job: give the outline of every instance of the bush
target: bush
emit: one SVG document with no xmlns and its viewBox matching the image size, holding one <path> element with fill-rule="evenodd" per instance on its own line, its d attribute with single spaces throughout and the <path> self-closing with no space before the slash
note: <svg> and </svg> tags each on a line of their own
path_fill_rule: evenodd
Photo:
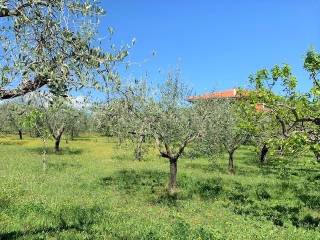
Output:
<svg viewBox="0 0 320 240">
<path fill-rule="evenodd" d="M 99 220 L 99 216 L 101 215 L 102 211 L 98 206 L 87 208 L 79 206 L 75 206 L 69 207 L 62 208 L 57 216 L 59 221 L 59 226 L 61 229 L 65 229 L 74 228 L 78 230 L 82 230 L 85 229 Z"/>
<path fill-rule="evenodd" d="M 246 203 L 251 202 L 250 198 L 250 194 L 248 188 L 241 185 L 241 183 L 236 183 L 234 187 L 229 194 L 229 200 L 230 200 L 235 203 Z"/>
<path fill-rule="evenodd" d="M 302 220 L 300 221 L 300 225 L 304 226 L 302 227 L 311 228 L 316 228 L 320 227 L 320 218 L 318 217 L 314 217 L 309 214 L 305 216 L 304 216 Z"/>
<path fill-rule="evenodd" d="M 299 199 L 308 207 L 312 209 L 320 209 L 320 195 L 316 193 L 311 193 L 309 194 L 302 194 L 298 195 Z"/>
<path fill-rule="evenodd" d="M 201 198 L 206 199 L 214 199 L 218 196 L 219 196 L 223 189 L 222 184 L 221 178 L 211 178 L 197 183 L 198 187 L 197 191 Z"/>
<path fill-rule="evenodd" d="M 266 186 L 264 185 L 258 185 L 256 189 L 256 194 L 258 199 L 261 200 L 267 200 L 271 199 L 271 197 L 270 193 L 266 190 Z"/>
<path fill-rule="evenodd" d="M 194 237 L 193 239 L 210 240 L 215 240 L 222 239 L 224 238 L 220 237 L 218 233 L 214 233 L 210 231 L 206 228 L 202 226 L 195 229 Z"/>
<path fill-rule="evenodd" d="M 181 219 L 177 219 L 173 226 L 174 236 L 176 236 L 175 239 L 180 240 L 188 239 L 189 234 L 190 236 L 190 231 L 191 227 L 188 223 Z"/>
<path fill-rule="evenodd" d="M 150 189 L 153 193 L 155 187 L 162 187 L 166 184 L 167 178 L 167 174 L 163 172 L 159 171 L 151 171 L 153 170 L 138 172 L 134 170 L 123 170 L 116 172 L 113 176 L 109 176 L 102 178 L 102 184 L 107 186 L 114 184 L 120 189 L 118 190 L 123 190 L 126 192 L 134 192 L 143 189 Z"/>
</svg>

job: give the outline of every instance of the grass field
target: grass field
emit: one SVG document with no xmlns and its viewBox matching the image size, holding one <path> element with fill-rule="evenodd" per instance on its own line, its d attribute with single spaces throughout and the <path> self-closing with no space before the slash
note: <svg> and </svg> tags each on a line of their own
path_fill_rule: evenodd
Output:
<svg viewBox="0 0 320 240">
<path fill-rule="evenodd" d="M 175 196 L 167 196 L 165 189 L 168 177 L 168 162 L 151 154 L 143 162 L 134 161 L 130 149 L 118 147 L 111 139 L 101 138 L 82 138 L 62 144 L 62 153 L 58 155 L 52 153 L 48 154 L 49 164 L 48 172 L 43 172 L 41 162 L 41 141 L 32 139 L 20 141 L 12 137 L 1 137 L 0 142 L 0 239 L 221 239 L 320 239 L 320 195 L 319 191 L 320 177 L 320 166 L 315 164 L 311 157 L 293 159 L 276 164 L 272 162 L 266 167 L 259 167 L 252 152 L 245 148 L 236 154 L 236 176 L 227 174 L 227 160 L 222 158 L 211 164 L 207 159 L 183 159 L 179 162 L 178 177 L 179 193 Z"/>
</svg>

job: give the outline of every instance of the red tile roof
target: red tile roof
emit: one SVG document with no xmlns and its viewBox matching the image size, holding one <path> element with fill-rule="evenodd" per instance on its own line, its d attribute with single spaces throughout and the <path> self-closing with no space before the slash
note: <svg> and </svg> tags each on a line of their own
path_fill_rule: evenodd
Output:
<svg viewBox="0 0 320 240">
<path fill-rule="evenodd" d="M 240 98 L 241 96 L 245 96 L 248 92 L 248 90 L 245 90 L 240 93 L 241 92 L 237 89 L 230 89 L 228 90 L 223 91 L 208 93 L 206 93 L 202 95 L 198 96 L 190 96 L 188 99 L 188 101 L 192 102 L 193 101 L 199 100 L 218 99 L 223 99 Z M 265 106 L 263 103 L 257 103 L 255 106 L 256 111 L 259 112 L 265 112 L 269 111 Z"/>
<path fill-rule="evenodd" d="M 200 99 L 209 99 L 226 98 L 237 98 L 239 97 L 238 90 L 236 89 L 230 89 L 228 90 L 223 91 L 208 93 L 206 93 L 202 95 L 198 96 L 192 96 L 187 99 L 190 101 L 192 101 Z"/>
</svg>

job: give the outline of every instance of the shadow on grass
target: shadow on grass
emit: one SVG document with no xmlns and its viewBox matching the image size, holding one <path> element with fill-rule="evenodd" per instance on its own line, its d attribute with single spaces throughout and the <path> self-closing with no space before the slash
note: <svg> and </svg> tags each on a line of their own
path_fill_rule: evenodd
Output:
<svg viewBox="0 0 320 240">
<path fill-rule="evenodd" d="M 10 206 L 11 202 L 9 198 L 5 196 L 0 196 L 0 210 L 8 208 Z M 1 240 L 1 237 L 0 239 Z"/>
<path fill-rule="evenodd" d="M 132 195 L 138 192 L 147 192 L 147 202 L 154 204 L 159 204 L 171 207 L 179 207 L 178 200 L 181 200 L 182 194 L 169 195 L 166 188 L 168 179 L 168 175 L 166 172 L 155 170 L 143 170 L 139 171 L 133 170 L 122 170 L 117 172 L 111 176 L 104 177 L 100 179 L 100 183 L 105 186 L 115 185 L 123 194 L 130 194 Z"/>
<path fill-rule="evenodd" d="M 111 158 L 112 160 L 121 161 L 131 160 L 134 161 L 133 157 L 128 154 L 115 154 L 111 156 Z"/>
<path fill-rule="evenodd" d="M 100 180 L 102 185 L 115 185 L 120 189 L 118 190 L 123 190 L 127 192 L 134 192 L 139 190 L 150 189 L 152 193 L 155 187 L 164 186 L 167 180 L 167 173 L 161 171 L 155 170 L 144 170 L 140 171 L 132 170 L 121 170 L 110 176 L 104 177 Z"/>
<path fill-rule="evenodd" d="M 241 163 L 252 166 L 255 165 L 253 166 L 258 166 L 260 165 L 259 158 L 258 154 L 250 152 L 244 151 L 246 152 L 241 152 L 241 154 L 237 155 L 235 154 L 237 159 L 238 158 L 241 162 Z"/>
<path fill-rule="evenodd" d="M 177 176 L 177 194 L 169 194 L 167 189 L 168 179 L 168 173 L 163 171 L 153 170 L 143 170 L 139 171 L 133 170 L 121 170 L 112 175 L 104 177 L 100 179 L 100 184 L 104 186 L 115 186 L 118 190 L 124 194 L 146 193 L 146 201 L 152 204 L 158 204 L 170 207 L 180 207 L 182 203 L 193 198 L 194 195 L 198 195 L 203 201 L 215 201 L 223 191 L 222 183 L 220 178 L 199 179 L 183 174 Z"/>
<path fill-rule="evenodd" d="M 77 163 L 71 163 L 65 162 L 57 163 L 53 163 L 49 162 L 48 164 L 48 168 L 51 170 L 56 170 L 61 171 L 66 169 L 67 168 L 81 168 L 82 166 L 81 164 Z"/>
<path fill-rule="evenodd" d="M 80 155 L 85 151 L 82 149 L 78 149 L 66 147 L 62 148 L 61 148 L 60 152 L 55 152 L 53 148 L 46 148 L 46 151 L 48 155 Z M 34 148 L 29 148 L 29 151 L 36 153 L 40 155 L 43 153 L 43 148 L 41 147 L 38 147 Z"/>
<path fill-rule="evenodd" d="M 77 229 L 77 227 L 70 226 L 65 228 L 58 226 L 56 227 L 45 227 L 32 230 L 20 231 L 12 231 L 8 232 L 0 233 L 0 239 L 3 240 L 8 240 L 21 238 L 26 237 L 30 237 L 35 235 L 47 233 L 47 234 L 51 234 L 69 230 L 73 230 L 82 231 L 82 229 Z M 38 238 L 41 239 L 43 238 Z"/>
<path fill-rule="evenodd" d="M 212 172 L 216 171 L 221 172 L 225 172 L 226 170 L 221 165 L 214 163 L 210 163 L 210 162 L 207 164 L 191 162 L 192 163 L 187 163 L 186 162 L 185 167 L 191 169 L 195 169 L 200 170 L 206 172 Z"/>
<path fill-rule="evenodd" d="M 277 161 L 277 159 L 273 159 L 273 160 L 269 162 L 261 167 L 261 173 L 264 175 L 268 175 L 273 174 L 280 177 L 281 178 L 287 176 L 287 177 L 292 176 L 309 176 L 310 174 L 314 175 L 315 174 L 320 174 L 320 169 L 313 166 L 308 167 L 304 167 L 297 165 L 293 165 L 292 163 L 288 164 L 285 164 Z"/>
<path fill-rule="evenodd" d="M 97 206 L 90 207 L 74 206 L 70 206 L 61 209 L 57 214 L 54 214 L 54 217 L 57 222 L 56 226 L 50 227 L 45 226 L 34 229 L 26 230 L 20 230 L 4 232 L 0 232 L 0 240 L 9 239 L 25 238 L 29 239 L 29 237 L 40 237 L 31 239 L 44 239 L 42 235 L 49 234 L 53 234 L 71 230 L 81 232 L 86 232 L 90 231 L 90 227 L 94 224 L 101 218 L 101 214 L 103 210 Z"/>
<path fill-rule="evenodd" d="M 23 140 L 9 140 L 7 141 L 0 141 L 0 146 L 3 145 L 7 146 L 14 145 L 23 145 L 27 142 Z"/>
<path fill-rule="evenodd" d="M 98 139 L 96 138 L 91 138 L 87 137 L 89 138 L 81 137 L 82 138 L 78 137 L 80 138 L 75 138 L 72 140 L 71 141 L 71 142 L 82 141 L 98 141 Z"/>
</svg>

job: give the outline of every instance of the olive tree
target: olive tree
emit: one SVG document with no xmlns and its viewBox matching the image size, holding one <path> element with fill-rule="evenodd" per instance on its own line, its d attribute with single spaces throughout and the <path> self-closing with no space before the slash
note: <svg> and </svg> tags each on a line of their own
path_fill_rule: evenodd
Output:
<svg viewBox="0 0 320 240">
<path fill-rule="evenodd" d="M 312 50 L 307 53 L 304 64 L 305 69 L 308 71 L 310 80 L 312 81 L 312 88 L 307 93 L 301 93 L 296 86 L 298 82 L 289 65 L 286 64 L 282 66 L 277 65 L 270 70 L 264 69 L 260 70 L 255 74 L 250 76 L 250 80 L 254 87 L 254 91 L 250 92 L 249 97 L 253 103 L 263 103 L 266 107 L 268 111 L 266 112 L 271 119 L 276 122 L 281 131 L 281 135 L 276 137 L 271 137 L 270 141 L 276 146 L 280 146 L 292 153 L 301 151 L 306 147 L 310 149 L 315 155 L 318 162 L 320 162 L 320 111 L 320 81 L 318 77 L 320 70 L 320 54 Z M 276 91 L 279 87 L 282 91 Z"/>
<path fill-rule="evenodd" d="M 95 117 L 99 131 L 118 138 L 121 144 L 128 140 L 133 142 L 135 159 L 142 160 L 144 154 L 148 149 L 146 145 L 151 140 L 151 127 L 153 122 L 150 118 L 150 109 L 152 101 L 153 101 L 150 89 L 145 80 L 134 80 L 136 81 L 130 82 L 118 89 L 118 93 L 113 100 L 101 105 L 97 107 Z"/>
<path fill-rule="evenodd" d="M 191 93 L 190 89 L 182 82 L 179 72 L 169 73 L 167 80 L 161 85 L 151 90 L 144 81 L 140 82 L 136 82 L 132 85 L 120 91 L 121 96 L 110 103 L 104 112 L 111 123 L 111 132 L 117 131 L 121 137 L 126 139 L 134 137 L 137 142 L 136 155 L 139 159 L 141 155 L 141 145 L 145 140 L 154 141 L 156 147 L 161 157 L 168 160 L 170 168 L 170 174 L 168 188 L 170 194 L 176 193 L 178 162 L 189 144 L 199 139 L 205 134 L 206 128 L 206 121 L 212 115 L 208 106 L 209 101 L 196 102 L 191 104 L 188 99 Z"/>
<path fill-rule="evenodd" d="M 1 33 L 0 40 L 0 100 L 15 98 L 37 90 L 46 86 L 54 95 L 65 96 L 73 89 L 77 89 L 88 86 L 105 87 L 104 81 L 108 83 L 116 83 L 120 80 L 114 69 L 115 63 L 123 60 L 128 54 L 128 47 L 116 49 L 113 44 L 108 53 L 102 49 L 97 29 L 100 17 L 105 12 L 99 5 L 99 1 L 93 0 L 0 0 L 0 29 Z M 110 29 L 110 33 L 114 32 Z"/>
<path fill-rule="evenodd" d="M 255 110 L 252 111 L 255 116 L 255 117 L 251 118 L 254 120 L 251 123 L 254 129 L 251 142 L 256 148 L 258 155 L 260 164 L 262 165 L 267 163 L 267 156 L 270 150 L 273 146 L 271 141 L 270 143 L 270 139 L 275 139 L 281 136 L 280 128 L 274 120 L 268 116 L 268 113 L 262 112 L 258 112 Z"/>
<path fill-rule="evenodd" d="M 64 109 L 66 110 L 65 128 L 66 133 L 72 141 L 74 138 L 79 136 L 79 134 L 90 130 L 89 124 L 90 118 L 91 117 L 89 113 L 87 113 L 85 109 L 78 109 L 74 107 L 72 105 Z"/>
<path fill-rule="evenodd" d="M 37 121 L 41 123 L 41 129 L 39 124 L 32 124 L 37 133 L 41 132 L 40 137 L 42 132 L 49 133 L 50 137 L 52 137 L 54 141 L 54 149 L 56 153 L 60 152 L 60 145 L 62 137 L 65 132 L 74 133 L 75 129 L 73 125 L 78 123 L 80 116 L 80 112 L 74 108 L 70 99 L 67 99 L 63 97 L 59 97 L 51 94 L 42 94 L 35 96 L 32 100 L 33 108 L 40 114 L 41 118 L 36 118 L 41 120 Z M 42 130 L 40 132 L 37 128 Z"/>
<path fill-rule="evenodd" d="M 50 136 L 50 133 L 49 133 L 45 123 L 45 119 L 44 112 L 40 110 L 37 108 L 33 107 L 31 110 L 26 113 L 25 118 L 23 122 L 25 126 L 36 131 L 37 135 L 41 137 L 42 143 L 42 159 L 43 171 L 46 171 L 48 167 L 47 148 L 47 143 Z"/>
<path fill-rule="evenodd" d="M 225 151 L 228 153 L 228 169 L 231 174 L 235 173 L 234 155 L 241 145 L 248 141 L 251 136 L 253 131 L 246 113 L 248 111 L 247 106 L 242 104 L 239 99 L 213 99 L 209 101 L 211 101 L 210 110 L 214 117 L 208 118 L 206 129 L 206 133 L 200 143 L 201 147 L 206 155 L 213 156 L 217 155 L 221 156 Z"/>
<path fill-rule="evenodd" d="M 23 123 L 24 118 L 26 113 L 27 112 L 29 107 L 28 105 L 23 98 L 19 98 L 14 101 L 6 102 L 0 105 L 1 116 L 2 115 L 3 115 L 2 122 L 2 126 L 7 129 L 5 130 L 8 132 L 13 133 L 13 132 L 18 134 L 20 140 L 24 139 L 23 138 L 23 133 L 26 128 L 25 127 Z"/>
<path fill-rule="evenodd" d="M 161 157 L 168 159 L 170 168 L 169 189 L 169 193 L 171 194 L 175 193 L 177 185 L 177 179 L 178 161 L 181 157 L 189 144 L 201 138 L 206 132 L 206 121 L 212 116 L 208 105 L 211 102 L 207 101 L 196 102 L 191 104 L 187 100 L 191 93 L 191 91 L 181 81 L 179 73 L 172 73 L 174 74 L 169 74 L 167 79 L 163 85 L 159 87 L 159 94 L 150 106 L 149 115 L 150 122 L 152 122 L 151 133 L 155 140 L 156 145 Z"/>
</svg>

